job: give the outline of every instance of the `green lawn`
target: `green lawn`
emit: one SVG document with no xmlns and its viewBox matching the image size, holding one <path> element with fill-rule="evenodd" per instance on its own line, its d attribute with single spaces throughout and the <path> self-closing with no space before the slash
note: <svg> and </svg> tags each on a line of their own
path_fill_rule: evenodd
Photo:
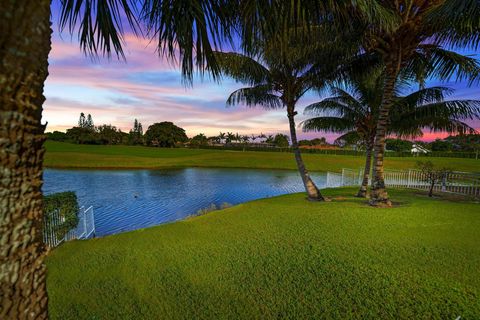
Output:
<svg viewBox="0 0 480 320">
<path fill-rule="evenodd" d="M 60 168 L 167 168 L 190 167 L 226 167 L 272 169 L 296 169 L 293 154 L 276 152 L 249 152 L 220 150 L 155 148 L 134 146 L 107 146 L 79 145 L 47 141 L 46 146 L 45 166 Z M 360 156 L 305 154 L 304 158 L 307 166 L 311 171 L 339 171 L 343 168 L 358 168 L 364 166 L 364 158 Z M 480 172 L 480 160 L 456 158 L 426 158 L 439 166 L 451 168 L 458 171 Z M 385 160 L 386 169 L 403 169 L 414 168 L 418 158 L 389 158 Z"/>
<path fill-rule="evenodd" d="M 98 239 L 66 243 L 51 253 L 48 259 L 48 289 L 51 319 L 254 319 L 294 318 L 423 319 L 480 319 L 480 205 L 476 203 L 429 199 L 412 191 L 390 190 L 398 205 L 390 209 L 371 208 L 362 200 L 348 196 L 354 193 L 354 189 L 324 190 L 333 201 L 324 203 L 306 202 L 302 193 L 255 201 L 179 222 Z M 212 152 L 182 150 L 158 151 L 158 156 L 164 152 L 179 159 L 187 153 L 192 153 L 199 157 Z"/>
</svg>

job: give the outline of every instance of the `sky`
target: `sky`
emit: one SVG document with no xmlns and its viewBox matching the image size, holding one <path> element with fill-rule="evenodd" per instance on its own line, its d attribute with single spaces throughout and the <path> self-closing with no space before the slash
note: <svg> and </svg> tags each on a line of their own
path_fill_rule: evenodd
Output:
<svg viewBox="0 0 480 320">
<path fill-rule="evenodd" d="M 58 130 L 63 132 L 77 124 L 80 113 L 91 114 L 96 125 L 111 124 L 126 132 L 131 129 L 135 118 L 141 122 L 145 131 L 152 123 L 170 121 L 185 129 L 189 138 L 202 132 L 208 136 L 217 135 L 221 132 L 231 132 L 243 134 L 268 134 L 283 133 L 288 134 L 288 121 L 284 110 L 268 111 L 258 108 L 249 108 L 244 106 L 226 107 L 225 102 L 230 93 L 243 86 L 230 79 L 224 79 L 219 83 L 208 78 L 202 79 L 196 77 L 192 86 L 187 87 L 182 81 L 179 67 L 157 55 L 154 44 L 145 39 L 140 39 L 128 33 L 125 36 L 125 49 L 126 61 L 119 60 L 114 57 L 93 59 L 83 54 L 76 39 L 76 35 L 72 36 L 67 32 L 60 33 L 55 27 L 52 42 L 52 50 L 49 57 L 49 76 L 46 81 L 45 90 L 46 101 L 44 105 L 43 122 L 48 122 L 47 132 Z M 456 91 L 452 98 L 463 99 L 480 99 L 479 87 L 468 88 L 465 83 L 449 83 Z M 323 98 L 310 92 L 299 103 L 297 123 L 308 118 L 303 115 L 303 108 L 309 104 Z M 328 133 L 303 133 L 299 129 L 299 137 L 308 139 L 324 136 L 331 142 L 339 135 Z M 448 135 L 425 132 L 423 140 L 428 141 Z M 480 129 L 480 122 L 470 122 L 476 128 Z M 434 81 L 429 81 L 429 85 L 439 85 Z"/>
</svg>

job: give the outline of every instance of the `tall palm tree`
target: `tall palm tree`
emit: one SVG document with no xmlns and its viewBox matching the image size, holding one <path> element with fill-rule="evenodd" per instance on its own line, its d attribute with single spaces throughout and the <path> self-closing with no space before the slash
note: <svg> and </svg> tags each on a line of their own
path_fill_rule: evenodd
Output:
<svg viewBox="0 0 480 320">
<path fill-rule="evenodd" d="M 309 200 L 325 200 L 311 178 L 305 166 L 298 144 L 295 121 L 297 103 L 302 96 L 310 90 L 323 88 L 328 80 L 333 79 L 335 72 L 346 51 L 333 43 L 339 40 L 326 32 L 327 28 L 319 27 L 316 34 L 311 37 L 303 37 L 300 32 L 292 31 L 282 39 L 266 39 L 258 46 L 256 54 L 252 56 L 233 52 L 228 53 L 216 52 L 216 59 L 221 73 L 249 86 L 234 91 L 227 100 L 227 106 L 242 104 L 252 107 L 260 106 L 268 110 L 285 108 L 289 124 L 291 142 L 298 170 L 302 179 Z M 314 41 L 321 37 L 325 42 Z"/>
<path fill-rule="evenodd" d="M 379 3 L 390 13 L 392 24 L 383 26 L 369 21 L 364 24 L 365 34 L 363 51 L 368 55 L 375 55 L 384 67 L 385 76 L 374 145 L 374 171 L 372 196 L 370 203 L 377 206 L 391 205 L 384 183 L 383 168 L 385 138 L 388 132 L 389 112 L 393 105 L 396 82 L 400 74 L 409 75 L 421 82 L 431 76 L 441 80 L 447 80 L 454 76 L 458 79 L 473 78 L 478 77 L 478 65 L 475 59 L 448 50 L 443 46 L 474 46 L 479 43 L 480 15 L 480 2 L 473 0 L 436 0 L 432 1 L 418 0 L 383 0 Z"/>
<path fill-rule="evenodd" d="M 384 83 L 381 76 L 373 79 L 354 81 L 346 88 L 336 87 L 332 88 L 333 96 L 307 106 L 304 112 L 317 116 L 303 122 L 303 131 L 316 131 L 333 132 L 343 134 L 336 140 L 357 140 L 365 147 L 366 157 L 363 180 L 360 189 L 357 194 L 358 197 L 366 197 L 368 184 L 371 168 L 371 159 L 382 97 L 382 87 Z M 388 134 L 395 134 L 399 136 L 414 138 L 422 135 L 422 129 L 428 129 L 432 131 L 444 131 L 450 133 L 458 133 L 472 132 L 476 131 L 462 120 L 467 119 L 480 119 L 480 100 L 445 100 L 446 96 L 452 94 L 453 90 L 443 87 L 422 88 L 405 96 L 401 96 L 397 87 L 395 93 L 391 110 L 388 121 L 389 125 Z"/>
</svg>

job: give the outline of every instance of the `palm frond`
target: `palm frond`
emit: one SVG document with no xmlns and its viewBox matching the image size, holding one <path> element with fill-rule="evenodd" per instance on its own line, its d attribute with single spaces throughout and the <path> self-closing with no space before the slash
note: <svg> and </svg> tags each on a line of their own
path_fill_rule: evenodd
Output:
<svg viewBox="0 0 480 320">
<path fill-rule="evenodd" d="M 180 58 L 183 77 L 190 81 L 195 67 L 202 73 L 207 68 L 215 78 L 220 75 L 213 52 L 225 42 L 232 43 L 232 29 L 235 18 L 231 15 L 233 11 L 229 9 L 233 2 L 212 0 L 200 1 L 174 1 L 144 0 L 141 11 L 142 19 L 145 23 L 150 37 L 157 40 L 158 52 L 172 59 Z"/>
<path fill-rule="evenodd" d="M 446 50 L 436 45 L 419 45 L 418 55 L 415 55 L 411 65 L 414 65 L 418 68 L 424 68 L 416 71 L 417 74 L 424 74 L 425 78 L 430 77 L 436 78 L 443 81 L 448 81 L 454 77 L 457 81 L 467 80 L 471 83 L 474 81 L 478 81 L 480 76 L 480 65 L 475 58 L 457 53 L 453 51 Z M 421 63 L 415 63 L 414 59 L 420 59 Z"/>
<path fill-rule="evenodd" d="M 261 64 L 248 56 L 232 52 L 227 53 L 221 52 L 214 52 L 215 56 L 216 62 L 221 73 L 231 77 L 242 83 L 250 85 L 256 85 L 264 83 L 268 81 L 270 77 L 270 71 Z"/>
<path fill-rule="evenodd" d="M 237 90 L 230 94 L 230 95 L 226 102 L 227 106 L 231 106 L 240 104 L 244 104 L 250 107 L 261 106 L 266 109 L 277 109 L 283 106 L 282 102 L 279 96 L 275 95 L 270 89 L 269 85 L 259 85 L 254 87 L 242 88 Z"/>
<path fill-rule="evenodd" d="M 339 117 L 316 117 L 304 121 L 300 124 L 304 132 L 311 131 L 318 131 L 339 133 L 343 133 L 347 131 L 355 130 L 355 123 L 347 119 Z"/>
<path fill-rule="evenodd" d="M 136 33 L 140 30 L 137 18 L 136 2 L 131 0 L 61 0 L 61 9 L 59 23 L 60 30 L 67 28 L 71 34 L 78 26 L 78 36 L 81 48 L 86 54 L 95 55 L 100 53 L 109 57 L 113 51 L 119 57 L 125 58 L 123 48 L 123 35 L 124 31 L 122 22 L 122 18 L 125 17 L 130 28 Z"/>
</svg>

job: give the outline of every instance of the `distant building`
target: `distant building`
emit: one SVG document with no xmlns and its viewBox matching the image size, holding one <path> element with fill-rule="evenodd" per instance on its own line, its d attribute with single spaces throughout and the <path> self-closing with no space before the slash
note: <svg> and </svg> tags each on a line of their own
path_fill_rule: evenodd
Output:
<svg viewBox="0 0 480 320">
<path fill-rule="evenodd" d="M 420 145 L 416 144 L 413 144 L 411 149 L 411 153 L 415 155 L 424 154 L 426 154 L 430 152 L 431 151 L 425 148 Z"/>
</svg>

